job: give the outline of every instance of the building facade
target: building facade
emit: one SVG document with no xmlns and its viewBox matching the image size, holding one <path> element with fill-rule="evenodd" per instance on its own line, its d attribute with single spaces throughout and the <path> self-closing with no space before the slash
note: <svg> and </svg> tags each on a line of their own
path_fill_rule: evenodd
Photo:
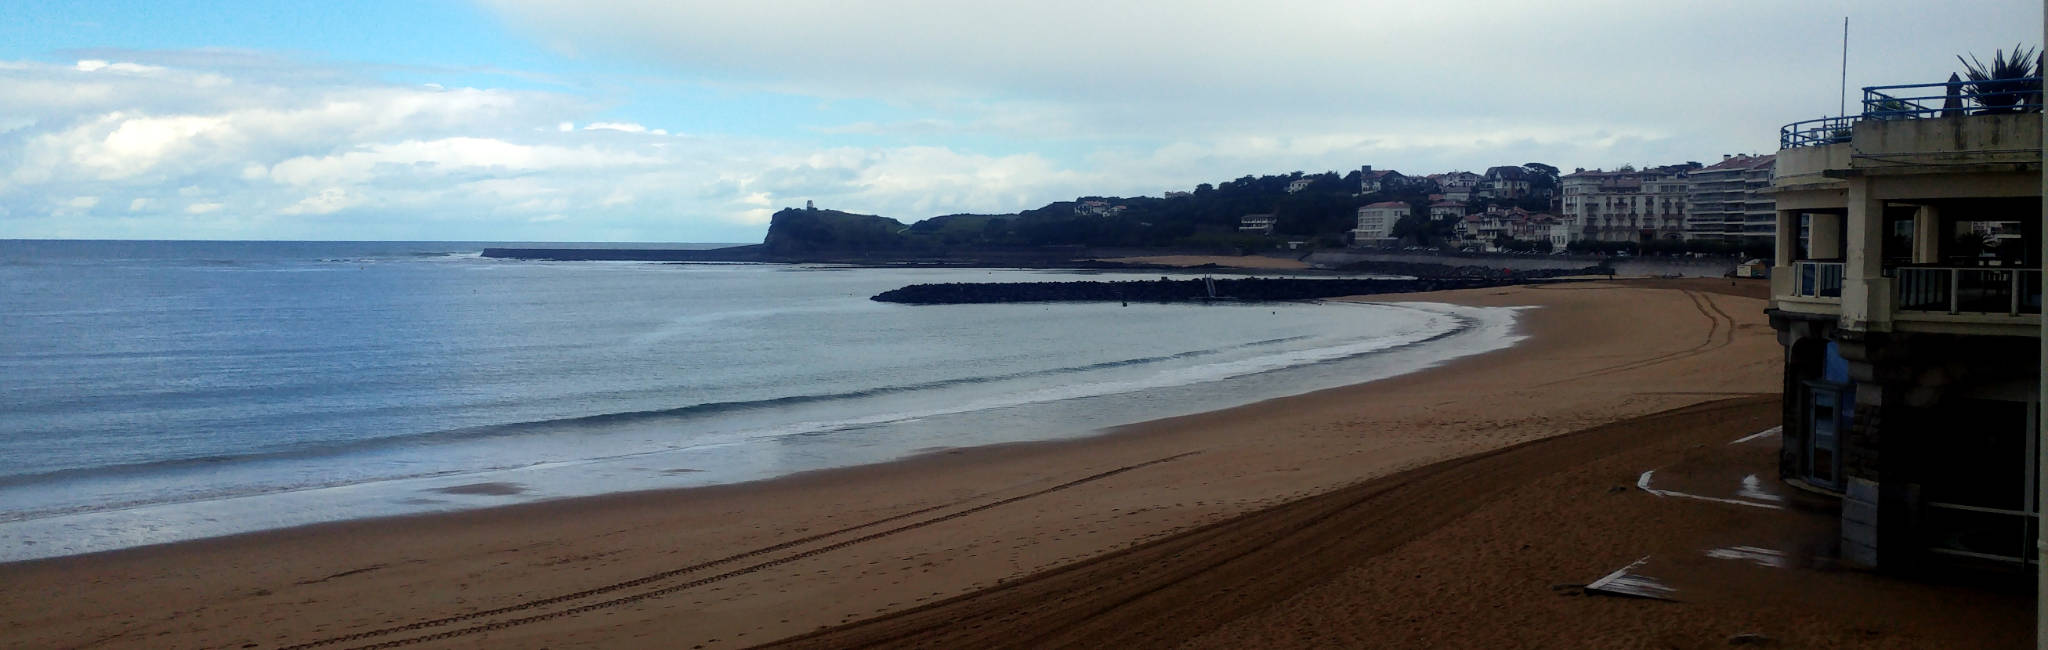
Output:
<svg viewBox="0 0 2048 650">
<path fill-rule="evenodd" d="M 1270 213 L 1264 214 L 1248 214 L 1241 217 L 1239 231 L 1243 233 L 1268 235 L 1272 234 L 1277 223 L 1277 215 Z"/>
<path fill-rule="evenodd" d="M 1689 240 L 1727 241 L 1741 243 L 1769 243 L 1775 235 L 1775 201 L 1770 188 L 1776 159 L 1775 154 L 1759 156 L 1725 156 L 1722 162 L 1689 172 L 1684 237 Z"/>
<path fill-rule="evenodd" d="M 1429 205 L 1429 216 L 1432 221 L 1457 221 L 1465 215 L 1466 207 L 1464 203 L 1450 200 L 1440 200 Z"/>
<path fill-rule="evenodd" d="M 1533 195 L 1531 175 L 1522 167 L 1514 166 L 1496 166 L 1488 169 L 1475 189 L 1476 193 L 1483 198 L 1510 199 L 1526 198 Z"/>
<path fill-rule="evenodd" d="M 1560 178 L 1562 216 L 1576 232 L 1574 239 L 1610 242 L 1643 242 L 1659 240 L 1680 240 L 1684 238 L 1688 183 L 1687 175 L 1698 165 L 1684 164 L 1638 170 L 1626 169 L 1612 172 L 1579 170 Z"/>
<path fill-rule="evenodd" d="M 1885 112 L 1796 123 L 1783 128 L 1773 181 L 1775 248 L 1768 315 L 1785 352 L 1781 477 L 1840 497 L 1840 555 L 1850 564 L 1906 573 L 1957 565 L 2020 572 L 2035 570 L 2040 505 L 2036 501 L 2040 373 L 2042 118 L 2039 112 L 1921 107 L 1905 112 L 1887 103 Z M 1929 83 L 1920 93 L 1941 97 L 1948 86 Z M 2039 91 L 2027 100 L 2039 111 Z"/>
<path fill-rule="evenodd" d="M 1391 233 L 1394 226 L 1399 220 L 1408 216 L 1411 209 L 1407 202 L 1387 201 L 1370 204 L 1357 209 L 1357 227 L 1352 231 L 1354 244 L 1360 246 L 1376 246 L 1388 244 L 1392 239 Z"/>
</svg>

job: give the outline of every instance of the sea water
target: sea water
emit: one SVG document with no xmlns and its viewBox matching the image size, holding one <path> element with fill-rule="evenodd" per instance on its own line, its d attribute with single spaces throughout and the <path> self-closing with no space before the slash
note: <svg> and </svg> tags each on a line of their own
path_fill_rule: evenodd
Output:
<svg viewBox="0 0 2048 650">
<path fill-rule="evenodd" d="M 0 241 L 0 561 L 47 557 L 353 518 L 462 509 L 622 491 L 738 482 L 815 469 L 885 461 L 930 449 L 1083 436 L 1115 425 L 1224 407 L 1400 374 L 1514 342 L 1511 310 L 1400 303 L 1029 304 L 912 306 L 872 302 L 875 293 L 913 283 L 1152 279 L 1163 275 L 1020 270 L 882 269 L 787 265 L 511 261 L 481 258 L 482 243 L 175 242 Z"/>
</svg>

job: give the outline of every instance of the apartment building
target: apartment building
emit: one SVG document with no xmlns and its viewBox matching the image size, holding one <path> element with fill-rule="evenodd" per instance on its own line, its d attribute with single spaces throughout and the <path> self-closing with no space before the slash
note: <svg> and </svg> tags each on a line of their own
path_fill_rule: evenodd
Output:
<svg viewBox="0 0 2048 650">
<path fill-rule="evenodd" d="M 1685 238 L 1689 240 L 1729 241 L 1739 243 L 1770 242 L 1775 232 L 1775 202 L 1770 187 L 1776 158 L 1775 154 L 1758 156 L 1744 155 L 1724 156 L 1721 162 L 1688 173 L 1688 191 L 1685 220 Z"/>
<path fill-rule="evenodd" d="M 1357 210 L 1357 227 L 1352 231 L 1354 246 L 1377 246 L 1391 243 L 1392 238 L 1391 233 L 1394 226 L 1399 220 L 1408 216 L 1411 210 L 1409 203 L 1395 201 L 1375 202 Z"/>
<path fill-rule="evenodd" d="M 1626 168 L 1612 172 L 1580 169 L 1560 178 L 1562 215 L 1576 236 L 1572 239 L 1611 242 L 1639 242 L 1682 239 L 1684 235 L 1689 172 L 1699 168 L 1697 162 L 1638 170 Z"/>
</svg>

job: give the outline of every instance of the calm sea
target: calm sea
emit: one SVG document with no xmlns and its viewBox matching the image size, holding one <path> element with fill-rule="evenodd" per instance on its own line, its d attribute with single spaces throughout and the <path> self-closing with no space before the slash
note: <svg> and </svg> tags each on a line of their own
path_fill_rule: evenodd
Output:
<svg viewBox="0 0 2048 650">
<path fill-rule="evenodd" d="M 1119 424 L 1222 407 L 1398 374 L 1512 343 L 1512 311 L 1419 304 L 1053 304 L 906 306 L 868 301 L 877 292 L 919 282 L 1121 279 L 1117 275 L 1015 270 L 856 269 L 819 266 L 516 262 L 480 258 L 485 243 L 177 242 L 0 241 L 0 561 L 69 554 L 350 518 L 460 509 L 629 490 L 724 483 L 897 458 L 927 449 L 1078 436 Z"/>
</svg>

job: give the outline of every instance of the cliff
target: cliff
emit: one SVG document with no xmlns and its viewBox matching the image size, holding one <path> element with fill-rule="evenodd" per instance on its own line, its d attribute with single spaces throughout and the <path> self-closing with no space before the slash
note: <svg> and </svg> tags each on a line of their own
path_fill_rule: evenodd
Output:
<svg viewBox="0 0 2048 650">
<path fill-rule="evenodd" d="M 891 251 L 910 248 L 911 241 L 904 233 L 908 226 L 896 220 L 884 217 L 829 210 L 787 208 L 774 213 L 763 241 L 763 251 L 772 255 L 790 255 L 831 251 L 842 252 Z"/>
</svg>

